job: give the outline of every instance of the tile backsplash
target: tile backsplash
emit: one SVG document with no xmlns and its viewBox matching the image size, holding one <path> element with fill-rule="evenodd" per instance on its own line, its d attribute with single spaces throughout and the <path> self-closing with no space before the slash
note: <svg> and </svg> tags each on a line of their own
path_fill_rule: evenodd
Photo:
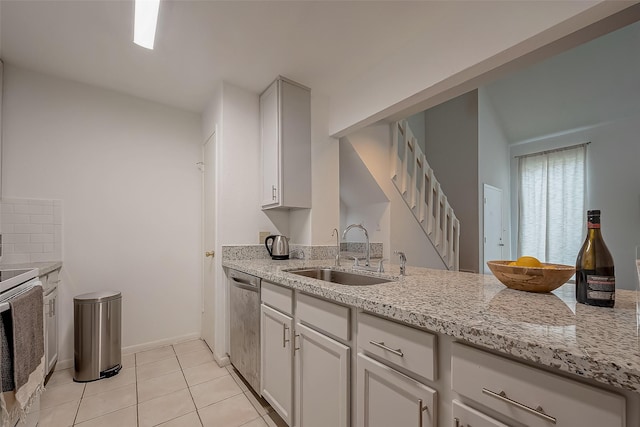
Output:
<svg viewBox="0 0 640 427">
<path fill-rule="evenodd" d="M 3 198 L 0 202 L 1 217 L 0 222 L 0 229 L 2 233 L 2 264 L 10 264 L 36 262 L 57 261 L 62 260 L 62 200 L 12 199 Z"/>
</svg>

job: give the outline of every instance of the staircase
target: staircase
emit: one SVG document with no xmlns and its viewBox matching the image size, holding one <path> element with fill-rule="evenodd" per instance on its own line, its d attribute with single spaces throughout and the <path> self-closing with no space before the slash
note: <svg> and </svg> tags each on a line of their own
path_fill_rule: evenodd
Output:
<svg viewBox="0 0 640 427">
<path fill-rule="evenodd" d="M 446 195 L 442 192 L 441 187 L 419 146 L 406 120 L 392 123 L 392 152 L 391 179 L 397 189 L 423 230 L 434 246 L 445 264 L 449 270 L 459 270 L 459 248 L 460 224 L 447 200 Z"/>
</svg>

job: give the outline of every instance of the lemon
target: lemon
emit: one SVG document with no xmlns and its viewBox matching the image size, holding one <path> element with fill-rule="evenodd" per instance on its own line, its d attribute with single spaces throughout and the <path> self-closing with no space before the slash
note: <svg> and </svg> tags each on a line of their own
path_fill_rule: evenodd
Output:
<svg viewBox="0 0 640 427">
<path fill-rule="evenodd" d="M 540 262 L 537 258 L 530 256 L 523 256 L 519 258 L 518 259 L 515 265 L 519 266 L 528 267 L 541 267 L 542 264 Z"/>
<path fill-rule="evenodd" d="M 512 261 L 508 263 L 508 266 L 515 266 L 517 265 L 516 261 Z"/>
</svg>

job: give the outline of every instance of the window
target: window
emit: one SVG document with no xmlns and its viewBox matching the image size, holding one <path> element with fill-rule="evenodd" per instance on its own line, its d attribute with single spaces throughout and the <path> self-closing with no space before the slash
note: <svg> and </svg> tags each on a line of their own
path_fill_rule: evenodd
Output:
<svg viewBox="0 0 640 427">
<path fill-rule="evenodd" d="M 585 213 L 586 144 L 519 157 L 519 175 L 518 256 L 527 255 L 534 256 L 544 262 L 573 265 L 582 243 Z"/>
</svg>

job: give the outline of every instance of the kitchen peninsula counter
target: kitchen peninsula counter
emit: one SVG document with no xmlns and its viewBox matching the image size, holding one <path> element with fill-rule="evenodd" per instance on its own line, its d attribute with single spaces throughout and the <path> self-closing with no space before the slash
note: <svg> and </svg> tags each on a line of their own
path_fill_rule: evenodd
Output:
<svg viewBox="0 0 640 427">
<path fill-rule="evenodd" d="M 555 369 L 625 390 L 640 393 L 640 308 L 638 302 L 638 292 L 621 290 L 616 291 L 616 305 L 614 309 L 593 307 L 575 303 L 575 285 L 566 284 L 549 294 L 535 294 L 508 289 L 492 276 L 412 267 L 407 267 L 407 276 L 401 278 L 398 265 L 390 265 L 382 276 L 394 281 L 388 283 L 366 286 L 350 286 L 331 283 L 300 276 L 286 272 L 291 269 L 306 267 L 332 267 L 333 260 L 223 260 L 223 266 L 252 274 L 278 284 L 439 333 L 549 368 Z M 341 270 L 352 271 L 344 261 Z M 357 271 L 364 274 L 378 274 Z"/>
</svg>

